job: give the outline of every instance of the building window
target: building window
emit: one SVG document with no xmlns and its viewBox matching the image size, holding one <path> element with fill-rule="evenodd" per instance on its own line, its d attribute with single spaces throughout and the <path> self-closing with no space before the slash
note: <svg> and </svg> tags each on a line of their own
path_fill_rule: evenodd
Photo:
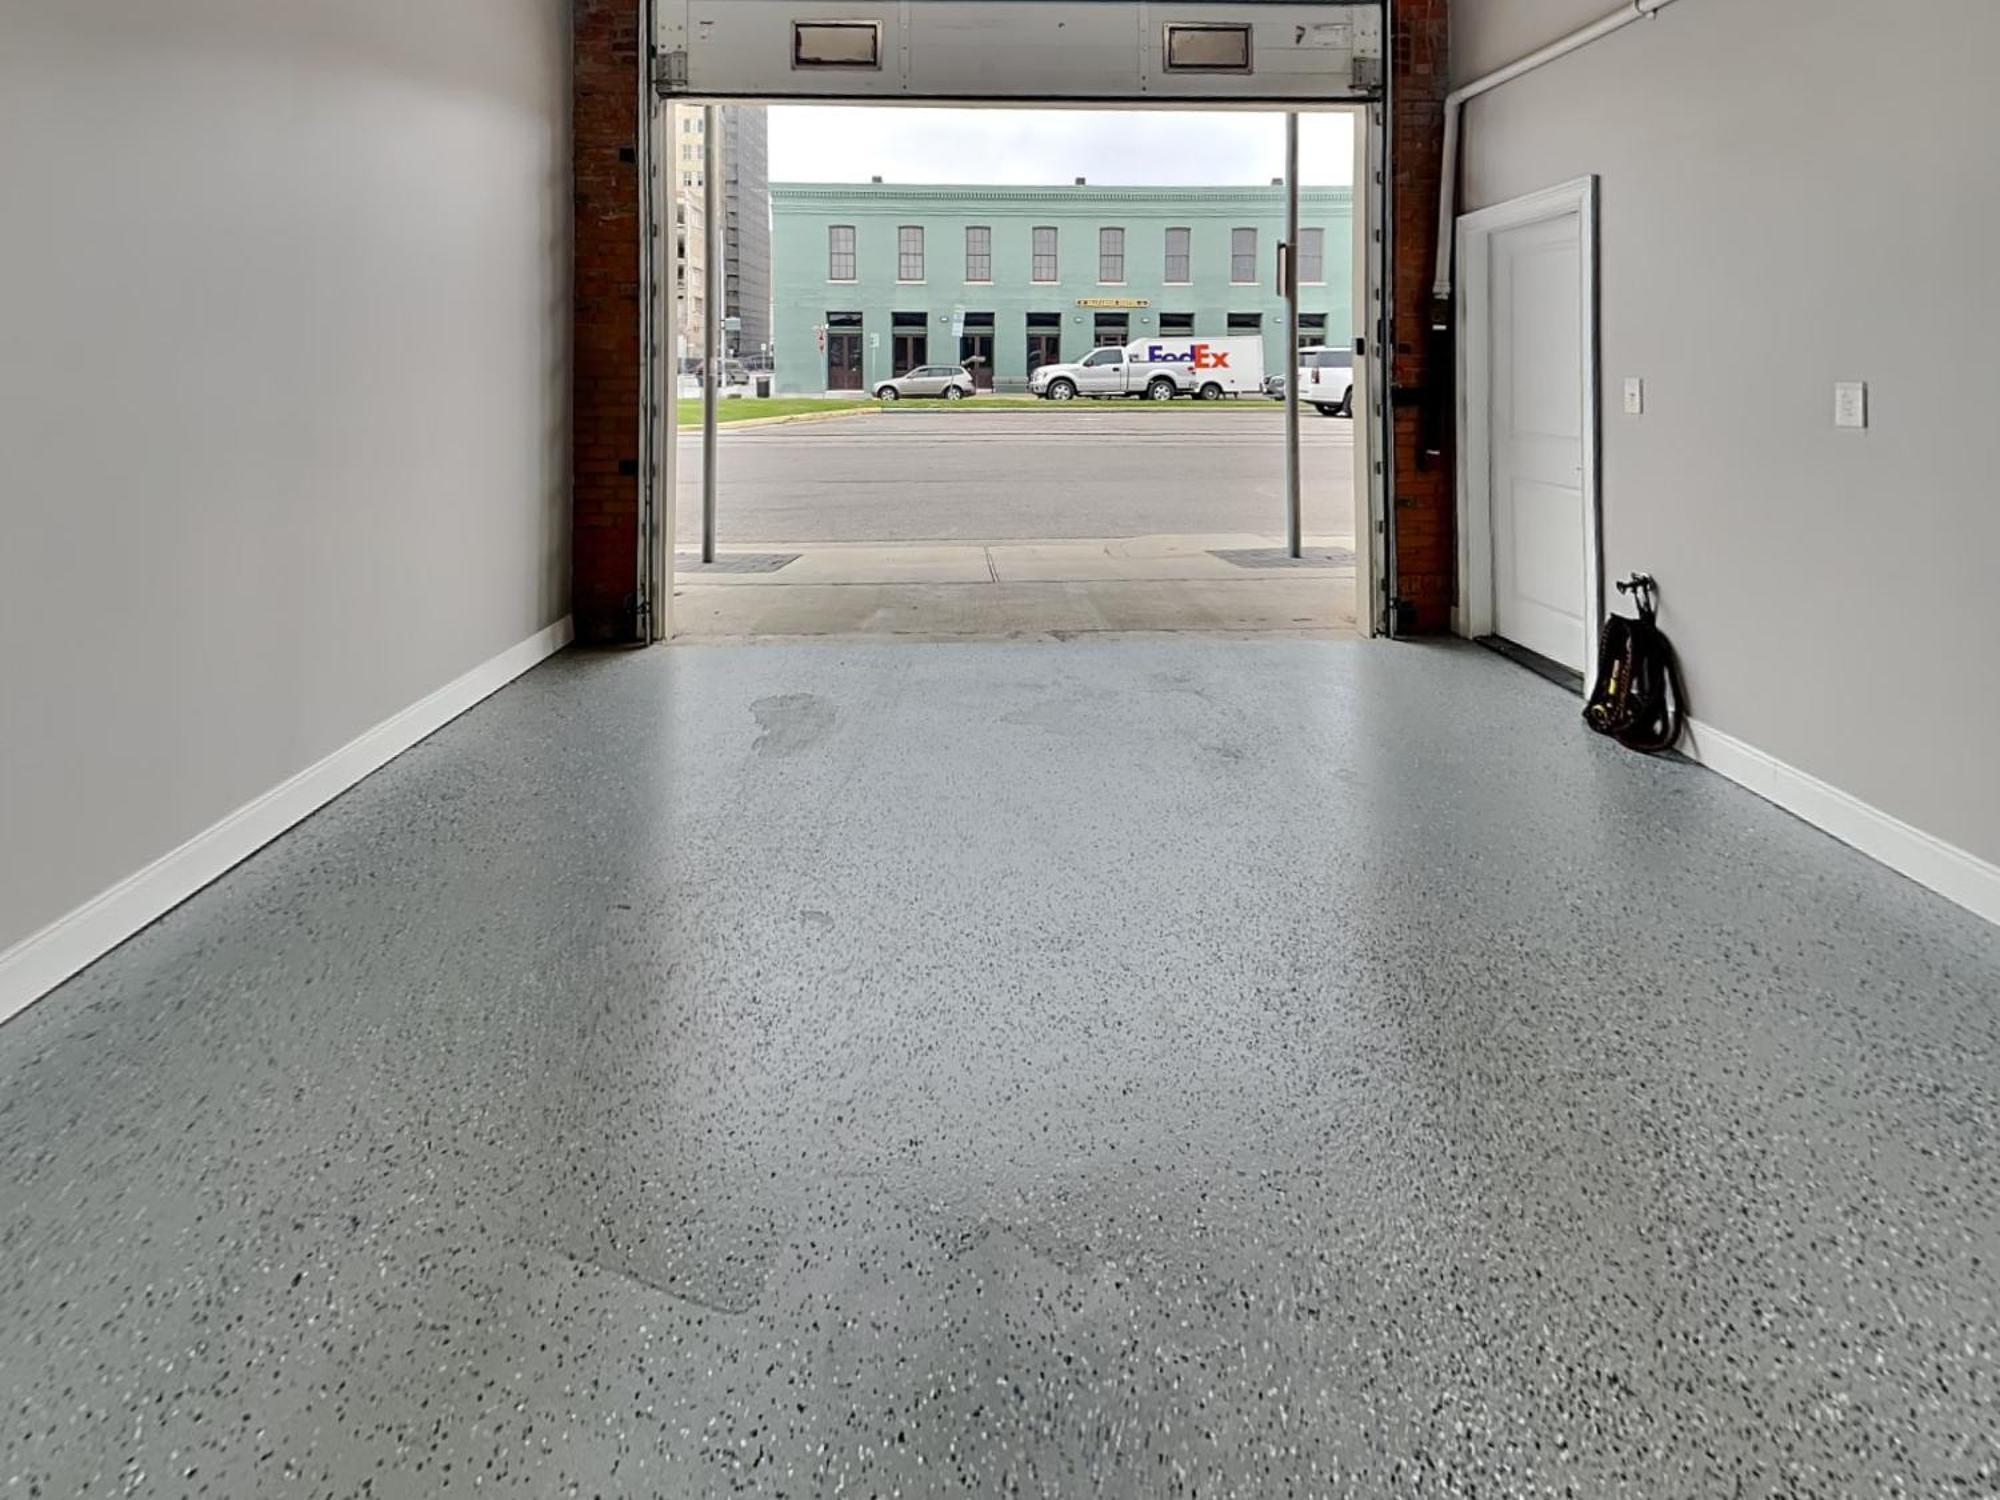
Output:
<svg viewBox="0 0 2000 1500">
<path fill-rule="evenodd" d="M 1165 233 L 1165 258 L 1164 281 L 1168 284 L 1188 284 L 1192 281 L 1191 268 L 1191 227 L 1169 227 Z"/>
<path fill-rule="evenodd" d="M 1061 362 L 1061 337 L 1062 317 L 1060 313 L 1031 313 L 1027 314 L 1027 368 L 1031 374 L 1036 368 Z"/>
<path fill-rule="evenodd" d="M 968 226 L 966 230 L 966 267 L 965 278 L 967 282 L 989 283 L 992 279 L 992 232 L 990 226 Z"/>
<path fill-rule="evenodd" d="M 1057 228 L 1044 226 L 1032 229 L 1032 256 L 1031 279 L 1037 283 L 1055 283 L 1059 278 L 1058 233 Z"/>
<path fill-rule="evenodd" d="M 1300 349 L 1316 347 L 1324 345 L 1326 341 L 1327 315 L 1323 313 L 1313 314 L 1301 313 L 1300 318 Z"/>
<path fill-rule="evenodd" d="M 851 282 L 857 279 L 856 250 L 856 226 L 831 225 L 828 231 L 828 246 L 829 250 L 828 279 L 835 282 Z"/>
<path fill-rule="evenodd" d="M 902 282 L 921 282 L 925 280 L 925 258 L 924 229 L 920 226 L 901 226 L 898 230 L 898 280 Z"/>
<path fill-rule="evenodd" d="M 929 363 L 929 319 L 927 314 L 920 312 L 898 312 L 892 314 L 892 352 L 893 372 L 898 375 L 906 374 Z"/>
<path fill-rule="evenodd" d="M 1162 312 L 1159 317 L 1160 331 L 1162 335 L 1180 336 L 1191 336 L 1194 332 L 1194 313 L 1170 313 Z"/>
<path fill-rule="evenodd" d="M 1100 283 L 1118 285 L 1125 282 L 1125 232 L 1123 228 L 1100 228 L 1099 263 L 1098 279 Z"/>
<path fill-rule="evenodd" d="M 1100 313 L 1095 316 L 1095 333 L 1094 342 L 1096 347 L 1122 347 L 1129 342 L 1129 316 L 1124 313 Z"/>
<path fill-rule="evenodd" d="M 1298 279 L 1301 284 L 1325 284 L 1325 230 L 1321 228 L 1306 228 L 1301 230 L 1298 252 Z"/>
<path fill-rule="evenodd" d="M 1228 332 L 1232 335 L 1253 335 L 1262 333 L 1263 319 L 1262 313 L 1230 313 L 1227 322 Z"/>
<path fill-rule="evenodd" d="M 1258 283 L 1257 229 L 1253 228 L 1237 228 L 1232 230 L 1231 278 L 1232 284 L 1253 285 Z"/>
</svg>

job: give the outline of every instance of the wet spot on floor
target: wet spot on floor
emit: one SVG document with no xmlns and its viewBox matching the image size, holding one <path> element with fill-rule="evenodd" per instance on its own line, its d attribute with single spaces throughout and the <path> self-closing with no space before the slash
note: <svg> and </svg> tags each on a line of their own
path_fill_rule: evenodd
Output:
<svg viewBox="0 0 2000 1500">
<path fill-rule="evenodd" d="M 837 719 L 837 711 L 833 702 L 817 694 L 796 693 L 762 697 L 751 704 L 751 710 L 762 732 L 752 747 L 758 755 L 780 758 L 795 756 L 815 745 L 830 733 Z"/>
</svg>

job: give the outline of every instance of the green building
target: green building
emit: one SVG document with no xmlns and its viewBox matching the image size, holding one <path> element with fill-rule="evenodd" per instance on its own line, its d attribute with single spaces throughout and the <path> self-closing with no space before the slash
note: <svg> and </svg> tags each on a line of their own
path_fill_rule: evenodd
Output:
<svg viewBox="0 0 2000 1500">
<path fill-rule="evenodd" d="M 1284 370 L 1284 306 L 1275 286 L 1276 247 L 1284 235 L 1284 195 L 1280 186 L 1189 188 L 893 186 L 773 184 L 774 336 L 778 390 L 790 394 L 872 389 L 874 383 L 926 363 L 966 362 L 984 387 L 1021 391 L 1033 365 L 1080 358 L 1095 347 L 1163 334 L 1264 336 L 1267 372 Z M 1303 344 L 1352 341 L 1352 195 L 1347 187 L 1302 190 L 1300 267 Z"/>
</svg>

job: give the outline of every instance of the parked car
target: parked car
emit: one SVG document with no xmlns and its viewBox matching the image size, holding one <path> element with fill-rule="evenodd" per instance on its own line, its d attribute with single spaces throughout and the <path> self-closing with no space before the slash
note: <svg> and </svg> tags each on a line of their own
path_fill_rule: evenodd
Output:
<svg viewBox="0 0 2000 1500">
<path fill-rule="evenodd" d="M 1281 402 L 1286 399 L 1286 377 L 1281 373 L 1274 373 L 1266 376 L 1263 385 L 1263 394 L 1272 400 Z"/>
<path fill-rule="evenodd" d="M 1352 417 L 1353 382 L 1352 378 L 1353 352 L 1345 348 L 1322 347 L 1302 351 L 1298 378 L 1301 403 L 1315 407 L 1322 415 Z"/>
<path fill-rule="evenodd" d="M 1226 395 L 1255 394 L 1263 385 L 1263 341 L 1259 338 L 1200 338 L 1164 336 L 1124 345 L 1099 348 L 1080 361 L 1039 367 L 1031 373 L 1029 388 L 1036 396 L 1060 402 L 1086 397 L 1139 397 L 1163 402 L 1181 394 L 1214 401 Z"/>
<path fill-rule="evenodd" d="M 916 368 L 900 377 L 882 382 L 873 391 L 877 399 L 890 402 L 905 398 L 941 398 L 954 401 L 970 397 L 976 393 L 976 383 L 970 371 L 962 365 L 935 365 Z"/>
</svg>

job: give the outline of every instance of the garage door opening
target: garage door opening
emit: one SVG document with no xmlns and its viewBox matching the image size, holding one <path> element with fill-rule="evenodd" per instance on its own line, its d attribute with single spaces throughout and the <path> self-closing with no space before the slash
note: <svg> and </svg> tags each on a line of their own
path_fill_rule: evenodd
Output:
<svg viewBox="0 0 2000 1500">
<path fill-rule="evenodd" d="M 656 276 L 655 345 L 674 382 L 659 404 L 647 553 L 657 638 L 720 639 L 799 634 L 1052 635 L 1159 629 L 1373 632 L 1387 546 L 1370 379 L 1381 287 L 1376 110 L 1341 100 L 1354 76 L 1318 80 L 1276 109 L 1190 79 L 1178 103 L 1107 110 L 1060 98 L 1051 109 L 962 95 L 827 97 L 733 64 L 705 72 L 697 52 L 687 91 L 664 90 L 654 138 L 654 217 L 673 259 Z M 1008 13 L 1099 21 L 1109 7 L 1029 4 Z M 997 6 L 911 7 L 974 22 Z M 1321 18 L 1357 7 L 1284 7 Z"/>
</svg>

